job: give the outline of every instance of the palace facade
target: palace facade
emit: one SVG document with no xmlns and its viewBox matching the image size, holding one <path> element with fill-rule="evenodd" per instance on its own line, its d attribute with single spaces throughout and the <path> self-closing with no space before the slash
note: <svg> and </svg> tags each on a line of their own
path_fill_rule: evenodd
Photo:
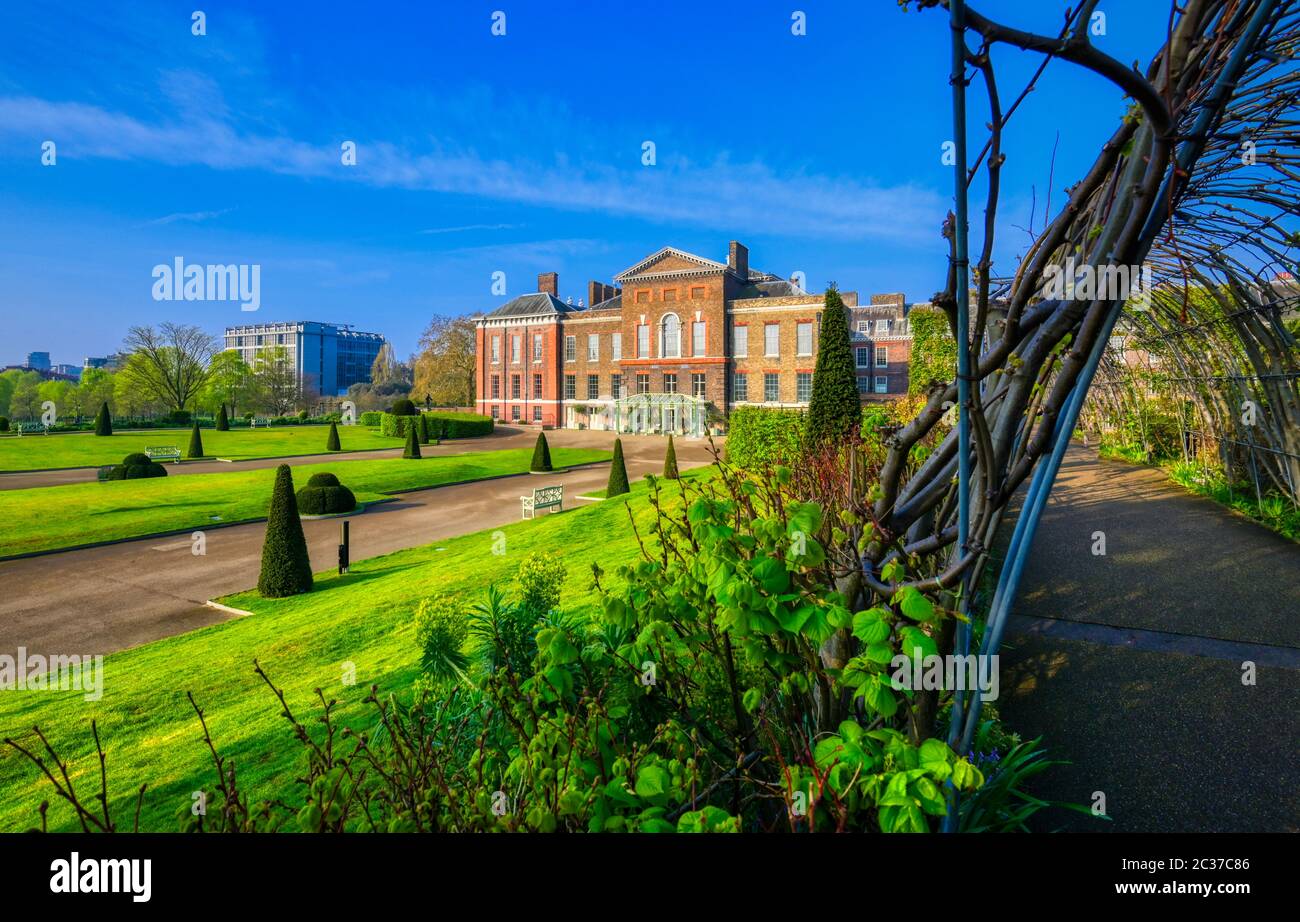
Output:
<svg viewBox="0 0 1300 922">
<path fill-rule="evenodd" d="M 557 273 L 544 273 L 538 277 L 538 292 L 518 296 L 478 319 L 476 385 L 478 411 L 505 422 L 543 426 L 703 436 L 706 432 L 724 432 L 729 411 L 741 406 L 806 407 L 810 400 L 823 295 L 806 293 L 797 282 L 749 268 L 747 247 L 732 240 L 726 264 L 666 247 L 613 277 L 615 285 L 589 281 L 585 300 L 561 299 Z M 840 292 L 850 318 L 859 390 L 865 402 L 905 395 L 911 342 L 903 294 L 874 295 L 860 306 L 856 292 Z"/>
</svg>

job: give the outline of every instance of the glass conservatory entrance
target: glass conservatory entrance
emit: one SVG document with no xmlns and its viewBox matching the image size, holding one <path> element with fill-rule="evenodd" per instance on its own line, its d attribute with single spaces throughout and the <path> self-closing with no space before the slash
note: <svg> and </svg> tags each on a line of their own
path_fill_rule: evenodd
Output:
<svg viewBox="0 0 1300 922">
<path fill-rule="evenodd" d="M 683 436 L 702 437 L 706 431 L 708 414 L 706 400 L 682 394 L 637 394 L 614 400 L 612 410 L 613 428 L 620 433 L 671 434 Z"/>
</svg>

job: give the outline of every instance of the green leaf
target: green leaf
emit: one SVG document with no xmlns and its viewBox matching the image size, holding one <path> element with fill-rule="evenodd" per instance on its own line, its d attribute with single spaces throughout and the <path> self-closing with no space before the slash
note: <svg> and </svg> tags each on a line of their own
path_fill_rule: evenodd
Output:
<svg viewBox="0 0 1300 922">
<path fill-rule="evenodd" d="M 914 659 L 939 655 L 935 640 L 918 628 L 908 625 L 900 628 L 901 650 L 910 659 Z"/>
<path fill-rule="evenodd" d="M 924 622 L 935 620 L 935 610 L 933 604 L 913 586 L 904 586 L 897 591 L 892 600 L 896 604 L 903 615 L 915 621 Z"/>
<path fill-rule="evenodd" d="M 650 799 L 662 797 L 667 791 L 671 782 L 668 772 L 658 765 L 649 764 L 643 766 L 638 770 L 635 787 L 636 794 L 641 798 Z"/>
<path fill-rule="evenodd" d="M 891 629 L 890 623 L 886 620 L 889 614 L 886 609 L 877 607 L 869 610 L 857 612 L 853 617 L 853 635 L 867 644 L 880 643 L 886 640 L 889 636 Z"/>
</svg>

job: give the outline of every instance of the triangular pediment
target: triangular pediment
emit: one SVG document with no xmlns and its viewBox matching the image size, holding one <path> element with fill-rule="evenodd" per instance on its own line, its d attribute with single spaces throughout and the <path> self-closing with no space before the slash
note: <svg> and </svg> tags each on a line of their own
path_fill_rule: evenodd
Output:
<svg viewBox="0 0 1300 922">
<path fill-rule="evenodd" d="M 615 276 L 615 281 L 620 282 L 637 277 L 686 272 L 709 272 L 724 271 L 728 268 L 726 264 L 711 260 L 670 247 L 665 247 Z"/>
</svg>

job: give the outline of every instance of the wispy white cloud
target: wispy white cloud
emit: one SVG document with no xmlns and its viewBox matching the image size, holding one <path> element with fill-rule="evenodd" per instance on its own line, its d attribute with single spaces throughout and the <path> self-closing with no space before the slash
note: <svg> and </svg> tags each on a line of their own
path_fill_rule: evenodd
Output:
<svg viewBox="0 0 1300 922">
<path fill-rule="evenodd" d="M 204 211 L 172 213 L 146 222 L 146 226 L 166 225 L 176 223 L 201 223 L 221 216 L 231 212 L 234 208 Z"/>
<path fill-rule="evenodd" d="M 519 159 L 487 158 L 472 150 L 416 152 L 389 142 L 357 138 L 357 165 L 343 165 L 339 140 L 311 143 L 285 135 L 238 131 L 227 118 L 187 106 L 172 120 L 151 122 L 93 105 L 13 96 L 0 98 L 0 143 L 52 138 L 59 144 L 60 157 L 140 160 L 177 166 L 201 165 L 220 170 L 258 170 L 306 178 L 365 183 L 372 186 L 475 196 L 499 201 L 573 211 L 590 211 L 654 221 L 766 234 L 904 242 L 930 239 L 947 203 L 934 189 L 914 184 L 886 186 L 850 177 L 779 171 L 759 161 L 734 162 L 725 155 L 702 165 L 662 155 L 657 166 L 620 168 L 601 162 L 571 162 L 561 152 L 549 163 Z"/>
<path fill-rule="evenodd" d="M 418 232 L 423 235 L 436 235 L 477 231 L 517 229 L 523 225 L 503 223 L 496 224 L 474 224 L 437 228 L 424 229 Z"/>
</svg>

